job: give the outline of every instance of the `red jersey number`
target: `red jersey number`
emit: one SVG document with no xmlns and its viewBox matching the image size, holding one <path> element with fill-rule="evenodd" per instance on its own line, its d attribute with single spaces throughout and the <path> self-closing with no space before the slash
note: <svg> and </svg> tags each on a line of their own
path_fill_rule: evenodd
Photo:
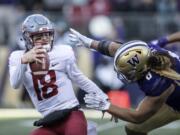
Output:
<svg viewBox="0 0 180 135">
<path fill-rule="evenodd" d="M 58 86 L 55 84 L 56 80 L 56 75 L 54 70 L 50 70 L 45 76 L 37 75 L 32 75 L 33 82 L 35 90 L 35 91 L 37 95 L 38 100 L 40 101 L 44 99 L 47 99 L 51 97 L 56 95 L 58 92 Z M 46 80 L 46 76 L 48 78 L 49 75 L 49 79 Z"/>
</svg>

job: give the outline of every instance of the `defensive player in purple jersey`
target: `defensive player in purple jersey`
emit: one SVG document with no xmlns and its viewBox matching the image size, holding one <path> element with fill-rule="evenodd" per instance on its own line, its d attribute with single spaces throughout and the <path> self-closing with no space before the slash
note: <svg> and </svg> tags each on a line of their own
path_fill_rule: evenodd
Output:
<svg viewBox="0 0 180 135">
<path fill-rule="evenodd" d="M 176 33 L 167 37 L 162 38 L 152 43 L 148 44 L 142 41 L 138 40 L 132 41 L 125 43 L 120 43 L 108 41 L 97 41 L 89 38 L 72 29 L 71 28 L 70 41 L 78 46 L 83 46 L 94 49 L 105 55 L 109 56 L 114 57 L 114 67 L 117 74 L 118 78 L 126 83 L 137 82 L 140 88 L 146 95 L 135 110 L 126 109 L 118 107 L 112 104 L 101 96 L 97 94 L 88 94 L 85 96 L 85 100 L 87 107 L 103 111 L 106 111 L 115 116 L 121 119 L 129 122 L 125 127 L 127 135 L 146 135 L 152 130 L 162 126 L 176 120 L 180 119 L 180 58 L 174 53 L 170 51 L 160 48 L 171 42 L 180 41 L 180 33 Z"/>
</svg>

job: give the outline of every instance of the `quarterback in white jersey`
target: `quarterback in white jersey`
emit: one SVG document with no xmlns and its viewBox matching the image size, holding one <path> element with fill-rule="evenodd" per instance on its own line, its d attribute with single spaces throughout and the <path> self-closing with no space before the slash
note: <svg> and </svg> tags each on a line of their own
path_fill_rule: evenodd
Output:
<svg viewBox="0 0 180 135">
<path fill-rule="evenodd" d="M 61 135 L 59 134 L 68 135 L 87 135 L 87 123 L 85 118 L 83 112 L 78 109 L 79 103 L 75 95 L 72 85 L 72 81 L 76 83 L 81 89 L 89 93 L 98 93 L 102 95 L 102 96 L 106 96 L 100 89 L 79 70 L 76 64 L 76 59 L 73 51 L 71 47 L 66 45 L 62 45 L 52 46 L 53 42 L 54 34 L 54 30 L 52 26 L 50 21 L 45 17 L 39 14 L 35 14 L 27 17 L 22 26 L 23 32 L 23 37 L 26 43 L 27 50 L 21 50 L 12 52 L 10 56 L 9 61 L 10 82 L 13 88 L 19 88 L 19 86 L 23 84 L 27 90 L 30 96 L 32 101 L 36 108 L 44 117 L 35 123 L 36 126 L 42 126 L 31 133 L 31 135 Z M 42 52 L 47 52 L 50 62 L 49 69 L 46 74 L 42 76 L 33 74 L 29 63 L 36 61 L 39 62 L 43 62 L 38 57 L 46 57 Z"/>
</svg>

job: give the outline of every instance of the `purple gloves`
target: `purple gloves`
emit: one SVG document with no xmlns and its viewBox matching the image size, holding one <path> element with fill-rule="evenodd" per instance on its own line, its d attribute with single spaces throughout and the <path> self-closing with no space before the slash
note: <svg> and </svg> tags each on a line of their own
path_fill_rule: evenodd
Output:
<svg viewBox="0 0 180 135">
<path fill-rule="evenodd" d="M 155 46 L 163 47 L 167 46 L 165 45 L 169 43 L 169 42 L 167 38 L 168 37 L 162 37 L 156 40 L 151 41 L 147 44 Z"/>
</svg>

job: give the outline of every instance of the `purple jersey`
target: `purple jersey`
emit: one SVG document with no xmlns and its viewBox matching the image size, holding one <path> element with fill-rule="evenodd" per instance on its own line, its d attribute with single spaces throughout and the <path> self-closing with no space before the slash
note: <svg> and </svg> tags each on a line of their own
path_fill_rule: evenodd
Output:
<svg viewBox="0 0 180 135">
<path fill-rule="evenodd" d="M 175 84 L 175 89 L 173 93 L 169 96 L 166 102 L 166 103 L 174 109 L 178 111 L 180 111 L 180 85 L 178 85 L 178 83 L 180 84 L 180 81 L 173 80 L 166 77 L 161 76 L 155 72 L 149 71 L 142 79 L 138 81 L 138 83 L 140 87 L 141 90 L 144 91 L 145 95 L 150 96 L 158 96 L 162 94 L 171 84 Z M 180 58 L 175 54 L 169 51 L 164 49 L 157 46 L 149 45 L 149 47 L 153 50 L 160 51 L 158 52 L 165 51 L 166 51 L 171 55 L 175 62 L 172 68 L 178 73 L 180 74 Z"/>
</svg>

